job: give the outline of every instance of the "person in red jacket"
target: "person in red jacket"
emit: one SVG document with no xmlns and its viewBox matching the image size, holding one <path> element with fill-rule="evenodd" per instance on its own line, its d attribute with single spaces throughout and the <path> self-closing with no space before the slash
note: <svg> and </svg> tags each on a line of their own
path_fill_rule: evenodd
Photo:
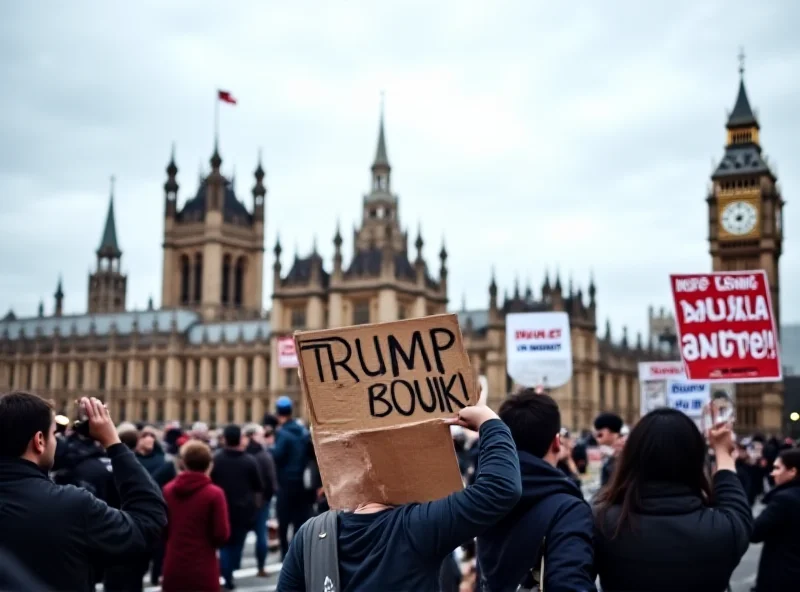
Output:
<svg viewBox="0 0 800 592">
<path fill-rule="evenodd" d="M 213 484 L 209 476 L 212 465 L 212 452 L 206 443 L 193 439 L 180 448 L 180 460 L 184 470 L 163 489 L 169 512 L 162 587 L 162 592 L 218 592 L 220 588 L 220 574 L 216 550 L 226 542 L 230 535 L 227 503 L 222 489 Z"/>
</svg>

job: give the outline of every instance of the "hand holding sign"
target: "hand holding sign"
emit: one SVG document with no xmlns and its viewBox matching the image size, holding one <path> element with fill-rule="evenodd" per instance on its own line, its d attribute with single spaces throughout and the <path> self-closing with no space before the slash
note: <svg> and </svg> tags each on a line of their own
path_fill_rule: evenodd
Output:
<svg viewBox="0 0 800 592">
<path fill-rule="evenodd" d="M 498 419 L 497 414 L 487 406 L 483 405 L 475 405 L 463 408 L 459 412 L 458 417 L 450 419 L 446 419 L 445 423 L 452 425 L 457 425 L 478 432 L 482 424 L 492 419 Z"/>
</svg>

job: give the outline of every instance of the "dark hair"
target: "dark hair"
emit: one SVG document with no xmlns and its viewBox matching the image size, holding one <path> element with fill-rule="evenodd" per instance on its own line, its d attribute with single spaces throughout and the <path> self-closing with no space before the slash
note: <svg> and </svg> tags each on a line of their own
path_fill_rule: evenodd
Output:
<svg viewBox="0 0 800 592">
<path fill-rule="evenodd" d="M 206 472 L 212 461 L 212 454 L 209 446 L 200 440 L 188 440 L 180 449 L 180 458 L 185 468 L 190 471 L 199 472 Z"/>
<path fill-rule="evenodd" d="M 600 430 L 606 428 L 610 430 L 611 432 L 619 434 L 621 431 L 624 424 L 623 420 L 619 415 L 609 412 L 605 412 L 597 416 L 594 421 L 594 426 L 595 430 Z"/>
<path fill-rule="evenodd" d="M 796 448 L 791 448 L 782 451 L 778 456 L 787 469 L 796 469 L 798 473 L 796 479 L 800 479 L 800 449 Z"/>
<path fill-rule="evenodd" d="M 127 430 L 118 433 L 121 442 L 126 445 L 129 449 L 135 449 L 138 443 L 139 437 L 138 431 L 132 430 Z"/>
<path fill-rule="evenodd" d="M 560 412 L 557 403 L 547 394 L 537 394 L 534 390 L 529 388 L 511 396 L 502 403 L 498 414 L 501 420 L 509 427 L 517 449 L 531 454 L 539 458 L 544 457 L 554 439 L 559 432 L 561 425 Z"/>
<path fill-rule="evenodd" d="M 15 391 L 0 396 L 0 457 L 20 458 L 25 453 L 33 437 L 40 431 L 44 434 L 45 440 L 49 439 L 51 426 L 54 419 L 53 407 L 48 401 L 34 394 L 22 391 Z"/>
<path fill-rule="evenodd" d="M 611 506 L 620 506 L 612 538 L 618 535 L 624 525 L 632 525 L 632 514 L 640 512 L 644 485 L 657 482 L 666 482 L 684 485 L 708 504 L 711 497 L 711 488 L 705 468 L 707 449 L 706 442 L 694 422 L 682 412 L 667 408 L 659 408 L 645 415 L 631 431 L 617 461 L 609 483 L 598 493 L 595 503 L 598 510 L 596 516 L 597 524 L 602 530 L 606 530 L 605 517 Z"/>
<path fill-rule="evenodd" d="M 241 428 L 237 425 L 232 424 L 225 427 L 223 431 L 223 437 L 226 445 L 234 447 L 240 445 L 241 441 L 241 434 L 242 436 Z"/>
</svg>

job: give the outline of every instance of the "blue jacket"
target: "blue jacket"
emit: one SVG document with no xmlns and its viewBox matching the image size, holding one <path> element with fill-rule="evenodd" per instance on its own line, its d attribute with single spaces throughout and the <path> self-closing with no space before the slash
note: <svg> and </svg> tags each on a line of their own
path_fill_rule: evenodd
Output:
<svg viewBox="0 0 800 592">
<path fill-rule="evenodd" d="M 433 502 L 407 504 L 370 514 L 340 513 L 338 527 L 338 555 L 341 592 L 362 591 L 390 591 L 437 592 L 441 591 L 439 578 L 442 562 L 460 545 L 466 543 L 507 514 L 520 498 L 520 476 L 513 441 L 507 427 L 499 419 L 493 419 L 480 426 L 480 469 L 473 485 Z M 292 539 L 289 551 L 283 563 L 277 588 L 277 592 L 305 592 L 304 561 L 304 532 L 307 522 Z"/>
<path fill-rule="evenodd" d="M 275 463 L 279 487 L 301 482 L 309 459 L 310 435 L 307 429 L 295 420 L 289 420 L 277 430 L 275 437 L 275 443 L 271 450 L 272 456 Z"/>
<path fill-rule="evenodd" d="M 486 591 L 497 592 L 514 591 L 530 570 L 536 566 L 542 541 L 546 537 L 544 589 L 548 592 L 596 592 L 595 571 L 593 565 L 593 516 L 590 506 L 585 502 L 579 489 L 559 470 L 541 459 L 519 450 L 519 457 L 523 491 L 521 500 L 510 514 L 479 537 L 477 544 L 480 576 Z"/>
</svg>

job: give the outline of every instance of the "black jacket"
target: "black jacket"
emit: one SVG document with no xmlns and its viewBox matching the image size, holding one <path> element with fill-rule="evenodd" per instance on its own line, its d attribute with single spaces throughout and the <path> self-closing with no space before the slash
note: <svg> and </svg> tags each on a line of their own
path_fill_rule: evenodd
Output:
<svg viewBox="0 0 800 592">
<path fill-rule="evenodd" d="M 264 487 L 256 461 L 252 456 L 240 450 L 228 449 L 222 449 L 215 454 L 211 478 L 213 482 L 223 490 L 227 502 L 229 519 L 232 529 L 251 529 L 255 522 L 258 506 Z"/>
<path fill-rule="evenodd" d="M 116 444 L 107 450 L 112 463 L 114 480 L 121 500 L 122 510 L 113 509 L 83 489 L 72 486 L 60 486 L 53 483 L 44 472 L 31 462 L 21 459 L 0 459 L 0 547 L 6 549 L 53 590 L 94 591 L 94 565 L 107 563 L 108 559 L 146 551 L 153 541 L 159 538 L 167 522 L 167 508 L 159 489 L 124 444 Z"/>
<path fill-rule="evenodd" d="M 4 592 L 49 592 L 49 589 L 40 582 L 31 572 L 28 568 L 19 563 L 16 558 L 0 548 L 0 589 Z"/>
<path fill-rule="evenodd" d="M 485 590 L 493 592 L 513 592 L 529 571 L 537 566 L 542 540 L 546 537 L 544 589 L 550 592 L 596 592 L 593 561 L 593 520 L 591 508 L 583 499 L 581 491 L 558 469 L 531 454 L 520 451 L 519 456 L 522 484 L 522 497 L 516 508 L 507 516 L 480 536 L 477 543 L 480 577 Z"/>
<path fill-rule="evenodd" d="M 271 454 L 259 443 L 251 440 L 246 447 L 245 451 L 255 459 L 258 466 L 264 488 L 262 496 L 262 505 L 269 504 L 271 499 L 277 488 L 277 481 L 275 464 Z"/>
<path fill-rule="evenodd" d="M 713 479 L 714 504 L 707 507 L 700 496 L 687 487 L 672 483 L 650 483 L 642 495 L 641 508 L 633 517 L 634 521 L 629 527 L 624 525 L 618 536 L 612 537 L 617 527 L 618 505 L 608 509 L 603 527 L 596 530 L 595 561 L 603 592 L 723 592 L 728 585 L 730 576 L 747 550 L 753 525 L 751 511 L 739 479 L 733 471 L 716 472 Z"/>
<path fill-rule="evenodd" d="M 116 497 L 110 461 L 107 457 L 106 451 L 93 440 L 83 439 L 77 434 L 73 434 L 63 439 L 57 441 L 56 459 L 53 478 L 54 482 L 60 485 L 73 485 L 84 488 L 98 498 L 108 503 Z"/>
<path fill-rule="evenodd" d="M 764 543 L 759 564 L 756 591 L 763 592 L 783 591 L 797 589 L 800 581 L 800 479 L 796 479 L 772 489 L 764 498 L 765 508 L 755 520 L 755 525 L 750 541 Z"/>
</svg>

